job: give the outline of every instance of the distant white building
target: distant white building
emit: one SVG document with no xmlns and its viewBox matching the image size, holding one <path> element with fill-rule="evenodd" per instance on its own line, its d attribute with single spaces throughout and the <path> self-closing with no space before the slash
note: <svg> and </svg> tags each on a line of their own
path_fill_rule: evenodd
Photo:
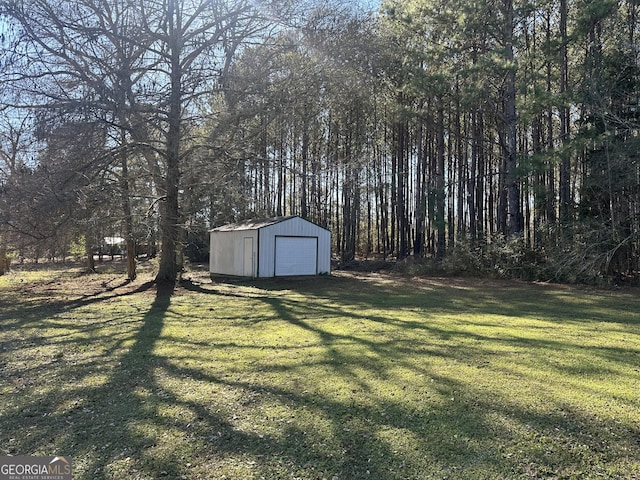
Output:
<svg viewBox="0 0 640 480">
<path fill-rule="evenodd" d="M 212 274 L 251 277 L 296 276 L 303 275 L 318 275 L 330 273 L 331 246 L 331 232 L 298 216 L 289 216 L 255 220 L 222 226 L 214 229 L 210 232 L 210 270 Z"/>
</svg>

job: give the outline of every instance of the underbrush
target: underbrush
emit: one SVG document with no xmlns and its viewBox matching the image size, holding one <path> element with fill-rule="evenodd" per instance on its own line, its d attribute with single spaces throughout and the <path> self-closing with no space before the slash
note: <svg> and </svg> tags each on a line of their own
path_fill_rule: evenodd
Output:
<svg viewBox="0 0 640 480">
<path fill-rule="evenodd" d="M 606 287 L 627 285 L 628 286 L 640 286 L 640 273 L 630 269 L 622 269 L 615 261 L 616 248 L 589 244 L 586 240 L 575 238 L 565 247 L 531 246 L 519 237 L 507 237 L 499 235 L 479 244 L 466 239 L 459 240 L 443 259 L 438 261 L 432 257 L 418 259 L 411 257 L 398 262 L 392 267 L 397 271 L 414 275 L 440 275 L 506 279 L 588 285 Z"/>
</svg>

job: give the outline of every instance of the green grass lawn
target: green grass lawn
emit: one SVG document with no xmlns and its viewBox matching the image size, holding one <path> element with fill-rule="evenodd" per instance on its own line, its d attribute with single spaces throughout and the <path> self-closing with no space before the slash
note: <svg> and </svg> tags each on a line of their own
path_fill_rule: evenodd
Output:
<svg viewBox="0 0 640 480">
<path fill-rule="evenodd" d="M 159 291 L 149 284 L 150 273 L 127 285 L 120 274 L 81 275 L 78 270 L 17 271 L 0 278 L 0 455 L 70 455 L 76 479 L 485 479 L 640 479 L 640 291 L 604 291 L 557 286 L 475 280 L 401 278 L 389 275 L 336 273 L 333 277 L 213 284 L 203 273 L 173 292 Z"/>
</svg>

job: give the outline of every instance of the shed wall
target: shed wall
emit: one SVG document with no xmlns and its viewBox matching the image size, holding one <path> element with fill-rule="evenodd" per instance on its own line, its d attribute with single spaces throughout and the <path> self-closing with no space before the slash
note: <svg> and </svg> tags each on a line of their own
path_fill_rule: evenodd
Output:
<svg viewBox="0 0 640 480">
<path fill-rule="evenodd" d="M 252 272 L 252 276 L 256 276 L 257 236 L 257 230 L 245 230 L 241 231 L 233 231 L 211 232 L 210 239 L 210 272 L 215 274 L 239 276 L 245 276 L 249 268 Z M 245 245 L 253 245 L 253 251 L 248 256 L 245 250 Z M 249 260 L 253 261 L 250 267 L 244 264 Z M 252 242 L 245 242 L 245 238 L 253 238 Z"/>
<path fill-rule="evenodd" d="M 259 230 L 259 240 L 258 271 L 259 277 L 271 277 L 275 276 L 275 266 L 276 236 L 302 237 L 318 237 L 318 248 L 317 253 L 318 261 L 317 274 L 330 274 L 330 269 L 331 243 L 330 232 L 297 216 L 288 220 L 265 227 Z"/>
</svg>

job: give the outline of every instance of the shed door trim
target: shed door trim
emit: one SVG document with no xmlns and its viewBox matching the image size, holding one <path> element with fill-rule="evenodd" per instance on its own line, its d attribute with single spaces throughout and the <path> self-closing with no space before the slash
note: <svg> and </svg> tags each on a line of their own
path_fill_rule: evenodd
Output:
<svg viewBox="0 0 640 480">
<path fill-rule="evenodd" d="M 243 246 L 243 276 L 250 277 L 254 277 L 254 260 L 253 237 L 244 237 Z"/>
<path fill-rule="evenodd" d="M 318 270 L 319 238 L 316 236 L 298 236 L 276 235 L 274 249 L 274 276 L 303 275 L 317 275 Z M 308 252 L 312 245 L 313 252 Z M 300 243 L 295 241 L 300 239 Z"/>
</svg>

